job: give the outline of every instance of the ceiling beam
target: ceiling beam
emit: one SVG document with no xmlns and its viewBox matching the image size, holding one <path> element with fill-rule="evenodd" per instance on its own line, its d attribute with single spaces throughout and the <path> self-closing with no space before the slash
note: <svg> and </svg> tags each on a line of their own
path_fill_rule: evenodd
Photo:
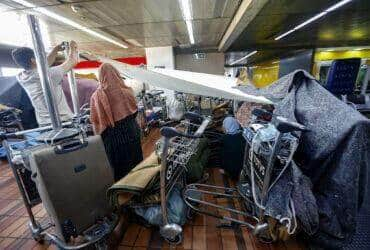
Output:
<svg viewBox="0 0 370 250">
<path fill-rule="evenodd" d="M 256 16 L 263 7 L 269 0 L 260 0 L 256 1 L 248 0 L 243 0 L 231 21 L 222 38 L 218 46 L 218 50 L 223 52 L 227 50 L 238 37 L 239 37 L 242 32 Z"/>
</svg>

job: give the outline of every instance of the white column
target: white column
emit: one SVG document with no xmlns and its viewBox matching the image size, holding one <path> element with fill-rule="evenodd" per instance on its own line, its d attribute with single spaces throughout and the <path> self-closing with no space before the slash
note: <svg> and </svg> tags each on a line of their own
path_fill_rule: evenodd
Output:
<svg viewBox="0 0 370 250">
<path fill-rule="evenodd" d="M 145 48 L 146 53 L 147 67 L 148 69 L 153 68 L 158 68 L 175 69 L 175 59 L 173 49 L 170 45 L 165 47 L 157 47 Z M 172 97 L 174 95 L 174 91 L 166 89 L 162 89 L 165 91 L 165 95 L 168 97 Z M 151 90 L 154 87 L 150 86 Z"/>
</svg>

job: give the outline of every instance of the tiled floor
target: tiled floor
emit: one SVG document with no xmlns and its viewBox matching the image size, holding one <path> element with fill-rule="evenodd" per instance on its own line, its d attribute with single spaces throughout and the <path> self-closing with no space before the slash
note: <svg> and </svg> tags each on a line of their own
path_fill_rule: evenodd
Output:
<svg viewBox="0 0 370 250">
<path fill-rule="evenodd" d="M 284 243 L 270 244 L 264 244 L 258 241 L 246 228 L 224 229 L 217 228 L 219 220 L 201 215 L 197 215 L 194 219 L 184 226 L 184 238 L 182 244 L 178 246 L 171 246 L 161 238 L 157 229 L 148 228 L 135 224 L 129 224 L 128 227 L 123 229 L 125 233 L 117 248 L 122 249 L 205 249 L 213 250 L 224 249 L 237 249 L 241 250 L 250 249 L 264 249 L 268 250 L 283 249 L 304 249 L 303 245 L 299 244 L 294 240 Z M 55 245 L 43 244 L 38 244 L 32 239 L 27 225 L 28 219 L 20 194 L 11 170 L 8 166 L 6 162 L 2 161 L 0 165 L 0 249 L 56 249 Z M 228 185 L 233 186 L 234 183 L 229 180 L 219 173 L 218 169 L 209 169 L 210 176 L 209 183 L 213 183 L 219 185 Z M 157 129 L 143 142 L 144 157 L 148 156 L 154 148 L 154 144 L 160 135 Z M 238 199 L 233 201 L 222 199 L 216 199 L 210 196 L 206 200 L 233 207 L 240 207 Z M 33 208 L 34 212 L 39 220 L 43 221 L 47 221 L 47 216 L 46 211 L 39 205 Z"/>
</svg>

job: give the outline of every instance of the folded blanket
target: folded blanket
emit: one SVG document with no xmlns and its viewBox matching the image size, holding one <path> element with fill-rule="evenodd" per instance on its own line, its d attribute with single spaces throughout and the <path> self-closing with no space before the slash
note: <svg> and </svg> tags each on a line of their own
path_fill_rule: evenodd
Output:
<svg viewBox="0 0 370 250">
<path fill-rule="evenodd" d="M 154 151 L 150 156 L 140 163 L 134 168 L 124 177 L 109 188 L 107 194 L 111 204 L 113 208 L 118 208 L 123 205 L 128 204 L 131 199 L 136 195 L 142 195 L 151 185 L 158 178 L 161 166 L 159 163 L 159 159 L 155 154 Z"/>
<path fill-rule="evenodd" d="M 200 138 L 198 146 L 197 149 L 193 155 L 190 158 L 186 166 L 187 172 L 187 179 L 188 183 L 193 183 L 199 181 L 202 177 L 204 172 L 204 168 L 206 167 L 210 153 L 210 150 L 208 146 L 208 140 L 204 138 Z"/>
</svg>

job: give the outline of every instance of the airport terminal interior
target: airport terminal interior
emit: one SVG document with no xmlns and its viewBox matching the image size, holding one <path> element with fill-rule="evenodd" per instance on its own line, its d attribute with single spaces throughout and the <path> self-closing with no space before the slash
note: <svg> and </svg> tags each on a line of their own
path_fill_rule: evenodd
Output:
<svg viewBox="0 0 370 250">
<path fill-rule="evenodd" d="M 101 249 L 142 249 L 275 250 L 370 249 L 370 0 L 0 0 L 0 249 Z"/>
</svg>

